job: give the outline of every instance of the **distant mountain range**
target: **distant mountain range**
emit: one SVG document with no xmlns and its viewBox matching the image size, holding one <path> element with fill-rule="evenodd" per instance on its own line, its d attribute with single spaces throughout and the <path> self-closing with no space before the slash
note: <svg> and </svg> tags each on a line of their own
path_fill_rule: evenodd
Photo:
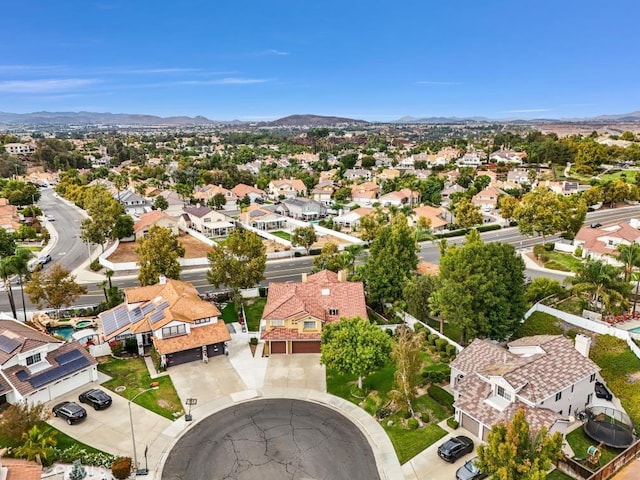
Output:
<svg viewBox="0 0 640 480">
<path fill-rule="evenodd" d="M 76 125 L 80 126 L 97 125 L 122 126 L 126 125 L 145 126 L 184 126 L 207 125 L 232 125 L 249 124 L 267 127 L 310 127 L 352 125 L 363 125 L 376 122 L 369 122 L 362 120 L 341 117 L 306 114 L 302 115 L 292 115 L 272 121 L 262 122 L 243 122 L 238 120 L 226 121 L 212 120 L 202 116 L 179 116 L 163 117 L 151 115 L 137 114 L 82 112 L 50 112 L 42 111 L 30 113 L 20 114 L 0 112 L 0 124 L 37 125 Z M 418 118 L 410 116 L 405 116 L 395 121 L 383 123 L 412 124 L 455 124 L 472 122 L 487 123 L 537 124 L 546 123 L 581 122 L 635 122 L 640 121 L 640 110 L 628 113 L 613 115 L 602 115 L 588 118 L 532 119 L 492 119 L 480 116 L 468 117 L 436 117 Z"/>
</svg>

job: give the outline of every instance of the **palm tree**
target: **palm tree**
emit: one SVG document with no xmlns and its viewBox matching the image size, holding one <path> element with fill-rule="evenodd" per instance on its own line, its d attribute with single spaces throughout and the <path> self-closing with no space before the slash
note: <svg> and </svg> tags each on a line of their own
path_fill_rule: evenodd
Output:
<svg viewBox="0 0 640 480">
<path fill-rule="evenodd" d="M 620 277 L 620 270 L 616 267 L 597 260 L 587 260 L 580 268 L 574 277 L 569 280 L 573 286 L 572 291 L 577 294 L 587 294 L 589 303 L 601 312 L 605 310 L 616 310 L 625 309 L 628 305 L 628 301 L 627 297 L 631 289 L 629 283 L 624 281 Z"/>
<path fill-rule="evenodd" d="M 2 278 L 5 290 L 8 296 L 12 313 L 14 318 L 17 319 L 17 315 L 14 297 L 10 279 L 13 274 L 15 273 L 13 269 L 12 256 L 8 256 L 10 257 L 5 257 L 0 260 L 0 278 Z"/>
<path fill-rule="evenodd" d="M 42 464 L 42 459 L 49 460 L 54 454 L 53 448 L 57 442 L 55 437 L 49 429 L 42 431 L 36 424 L 27 432 L 23 433 L 23 444 L 16 449 L 17 456 L 25 458 L 31 461 L 35 460 L 38 464 Z"/>
<path fill-rule="evenodd" d="M 628 245 L 622 244 L 618 245 L 617 249 L 618 253 L 617 258 L 620 262 L 624 264 L 624 280 L 628 282 L 630 279 L 634 267 L 640 266 L 640 244 L 634 242 Z"/>
<path fill-rule="evenodd" d="M 17 248 L 15 254 L 11 258 L 13 259 L 12 263 L 14 269 L 14 273 L 18 275 L 21 292 L 24 320 L 26 321 L 27 318 L 26 313 L 26 304 L 24 294 L 24 282 L 29 274 L 28 262 L 33 257 L 33 253 L 29 250 L 24 248 Z"/>
</svg>

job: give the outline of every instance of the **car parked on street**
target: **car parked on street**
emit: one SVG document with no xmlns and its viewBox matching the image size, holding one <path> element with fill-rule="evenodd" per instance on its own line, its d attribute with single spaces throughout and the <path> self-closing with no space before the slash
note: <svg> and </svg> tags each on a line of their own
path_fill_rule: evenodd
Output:
<svg viewBox="0 0 640 480">
<path fill-rule="evenodd" d="M 87 417 L 87 413 L 85 409 L 81 406 L 74 402 L 70 402 L 66 401 L 58 404 L 53 407 L 52 412 L 53 416 L 62 418 L 66 420 L 69 425 L 77 423 L 83 420 Z"/>
<path fill-rule="evenodd" d="M 611 393 L 604 384 L 596 380 L 594 388 L 595 392 L 597 398 L 601 398 L 610 401 L 612 400 L 612 395 Z"/>
<path fill-rule="evenodd" d="M 45 215 L 45 217 L 46 220 L 52 222 L 50 221 L 55 221 L 55 217 L 53 215 L 49 214 Z"/>
<path fill-rule="evenodd" d="M 103 391 L 98 389 L 92 389 L 84 392 L 79 395 L 79 401 L 90 405 L 96 410 L 100 410 L 108 408 L 112 403 L 112 397 L 107 394 Z"/>
<path fill-rule="evenodd" d="M 481 480 L 485 479 L 489 476 L 481 472 L 475 464 L 479 457 L 475 457 L 465 462 L 465 464 L 456 471 L 456 480 Z"/>
<path fill-rule="evenodd" d="M 44 266 L 46 264 L 52 261 L 52 259 L 51 255 L 48 254 L 38 258 L 37 264 Z"/>
<path fill-rule="evenodd" d="M 458 436 L 450 439 L 438 447 L 437 454 L 444 460 L 448 462 L 453 463 L 462 456 L 472 452 L 474 448 L 474 444 L 471 439 L 465 436 Z"/>
</svg>

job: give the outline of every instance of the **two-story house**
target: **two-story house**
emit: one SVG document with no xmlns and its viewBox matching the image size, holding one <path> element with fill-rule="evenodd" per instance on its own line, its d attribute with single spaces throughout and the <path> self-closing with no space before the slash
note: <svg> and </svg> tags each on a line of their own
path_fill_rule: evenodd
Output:
<svg viewBox="0 0 640 480">
<path fill-rule="evenodd" d="M 496 187 L 490 185 L 472 197 L 471 203 L 476 206 L 487 212 L 496 209 L 498 205 L 498 199 L 500 193 Z"/>
<path fill-rule="evenodd" d="M 359 168 L 354 169 L 346 169 L 343 175 L 344 179 L 351 181 L 360 181 L 362 180 L 367 181 L 371 180 L 372 176 L 372 172 L 370 170 Z"/>
<path fill-rule="evenodd" d="M 332 181 L 321 181 L 316 185 L 312 191 L 312 197 L 314 201 L 324 204 L 325 206 L 329 206 L 333 204 L 332 198 L 337 188 Z"/>
<path fill-rule="evenodd" d="M 128 190 L 114 193 L 114 197 L 124 208 L 126 214 L 134 216 L 149 212 L 151 209 L 151 204 L 149 200 L 130 190 Z"/>
<path fill-rule="evenodd" d="M 334 223 L 339 225 L 343 228 L 347 228 L 353 231 L 357 231 L 360 225 L 360 221 L 364 216 L 373 214 L 376 210 L 374 208 L 366 207 L 360 207 L 353 210 L 346 212 L 342 212 L 337 216 L 332 219 Z"/>
<path fill-rule="evenodd" d="M 366 182 L 361 184 L 351 186 L 351 197 L 353 202 L 361 206 L 371 206 L 377 202 L 378 196 L 380 189 L 378 185 L 374 182 Z"/>
<path fill-rule="evenodd" d="M 231 338 L 224 322 L 219 321 L 220 312 L 216 306 L 209 302 L 200 299 L 197 291 L 190 283 L 161 277 L 158 284 L 125 289 L 125 302 L 115 308 L 99 314 L 104 330 L 104 337 L 106 341 L 136 338 L 140 355 L 144 353 L 144 349 L 152 344 L 160 355 L 162 363 L 167 367 L 198 360 L 206 361 L 209 357 L 224 354 L 226 344 Z"/>
<path fill-rule="evenodd" d="M 314 200 L 303 198 L 292 198 L 283 201 L 276 206 L 275 213 L 285 216 L 304 221 L 311 221 L 326 217 L 327 209 L 325 205 Z"/>
<path fill-rule="evenodd" d="M 322 328 L 326 323 L 337 322 L 342 318 L 367 317 L 363 282 L 345 282 L 344 275 L 326 270 L 310 275 L 303 274 L 302 282 L 270 283 L 269 290 L 261 324 L 261 339 L 265 341 L 265 354 L 320 353 Z"/>
<path fill-rule="evenodd" d="M 412 206 L 417 205 L 420 200 L 420 192 L 412 190 L 408 188 L 405 188 L 398 191 L 393 191 L 381 196 L 378 201 L 383 206 L 392 206 L 400 207 L 405 205 Z"/>
<path fill-rule="evenodd" d="M 285 199 L 294 198 L 299 196 L 303 197 L 307 195 L 307 188 L 302 180 L 291 178 L 293 179 L 272 180 L 268 185 L 267 190 L 270 198 L 277 200 L 282 198 Z"/>
<path fill-rule="evenodd" d="M 273 211 L 276 208 L 272 205 L 268 206 L 252 205 L 239 215 L 240 222 L 244 224 L 262 231 L 277 230 L 287 227 L 287 218 Z"/>
<path fill-rule="evenodd" d="M 13 404 L 23 401 L 33 403 L 50 401 L 86 384 L 97 380 L 97 361 L 77 342 L 64 342 L 13 319 L 2 319 L 0 323 L 0 404 L 7 402 Z"/>
<path fill-rule="evenodd" d="M 184 209 L 184 213 L 178 220 L 179 224 L 185 228 L 193 229 L 207 236 L 212 237 L 226 236 L 236 227 L 233 219 L 207 206 L 197 206 L 195 207 L 188 207 Z"/>
<path fill-rule="evenodd" d="M 454 393 L 455 418 L 461 426 L 479 438 L 486 439 L 493 424 L 508 421 L 519 408 L 525 408 L 527 418 L 533 430 L 545 427 L 551 431 L 565 432 L 571 416 L 584 409 L 592 401 L 596 377 L 600 369 L 588 356 L 590 337 L 577 334 L 574 346 L 571 340 L 560 335 L 536 335 L 509 342 L 507 349 L 486 340 L 476 339 L 469 346 L 462 350 L 451 364 L 450 386 Z"/>
<path fill-rule="evenodd" d="M 511 164 L 514 165 L 520 165 L 523 163 L 523 159 L 527 156 L 526 152 L 517 152 L 510 150 L 500 149 L 500 150 L 493 152 L 489 157 L 490 160 L 497 163 Z"/>
<path fill-rule="evenodd" d="M 432 231 L 436 232 L 445 230 L 447 225 L 452 221 L 450 213 L 441 207 L 434 207 L 426 205 L 415 208 L 412 213 L 408 218 L 409 226 L 415 226 L 421 223 L 421 219 L 424 219 L 427 223 Z M 446 220 L 448 216 L 450 220 Z"/>
<path fill-rule="evenodd" d="M 193 197 L 198 200 L 203 204 L 208 204 L 216 195 L 220 194 L 224 196 L 225 201 L 224 208 L 229 209 L 235 209 L 237 205 L 238 196 L 231 190 L 225 188 L 220 185 L 213 185 L 210 184 L 202 186 L 196 187 L 194 191 Z"/>
</svg>

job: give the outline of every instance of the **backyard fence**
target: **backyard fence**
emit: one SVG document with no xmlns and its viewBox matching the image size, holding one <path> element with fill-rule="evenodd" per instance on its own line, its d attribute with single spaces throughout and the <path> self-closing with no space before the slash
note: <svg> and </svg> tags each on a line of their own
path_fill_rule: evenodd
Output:
<svg viewBox="0 0 640 480">
<path fill-rule="evenodd" d="M 456 354 L 463 350 L 462 346 L 453 340 L 441 333 L 424 322 L 417 319 L 404 311 L 397 312 L 397 314 L 403 321 L 413 329 L 414 329 L 415 324 L 419 324 L 423 326 L 431 333 L 436 335 L 440 338 L 445 339 L 448 343 L 456 348 Z"/>
</svg>

